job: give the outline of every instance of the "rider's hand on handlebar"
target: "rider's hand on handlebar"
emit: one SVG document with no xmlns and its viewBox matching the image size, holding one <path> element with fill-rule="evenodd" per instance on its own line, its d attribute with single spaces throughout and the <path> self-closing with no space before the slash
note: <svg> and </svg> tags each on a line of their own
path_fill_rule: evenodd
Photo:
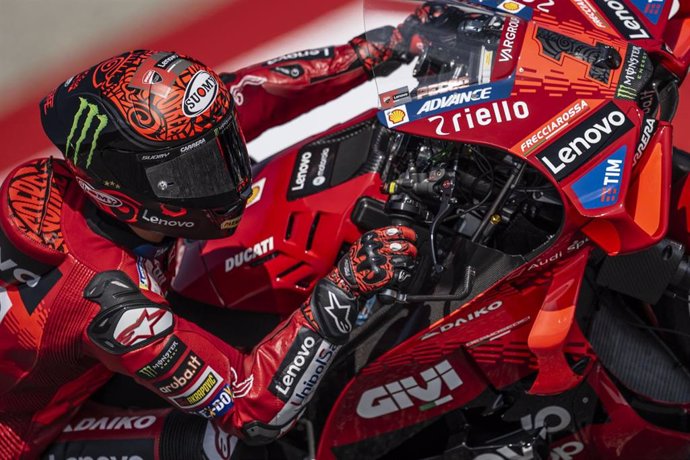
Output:
<svg viewBox="0 0 690 460">
<path fill-rule="evenodd" d="M 379 75 L 386 75 L 397 68 L 401 62 L 409 62 L 417 55 L 421 54 L 428 44 L 428 39 L 424 37 L 424 30 L 426 25 L 436 27 L 452 21 L 453 9 L 441 4 L 427 2 L 418 8 L 400 24 L 396 27 L 386 26 L 371 30 L 363 34 L 353 38 L 350 42 L 362 62 L 365 69 L 371 74 L 376 70 Z"/>
<path fill-rule="evenodd" d="M 415 232 L 411 228 L 400 226 L 392 226 L 370 231 L 361 236 L 359 240 L 354 243 L 347 254 L 341 258 L 337 265 L 327 277 L 331 281 L 354 297 L 371 295 L 384 289 L 398 289 L 405 286 L 411 277 L 411 273 L 414 268 L 414 260 L 417 253 Z"/>
<path fill-rule="evenodd" d="M 401 42 L 398 47 L 405 48 L 407 52 L 414 54 L 420 54 L 426 45 L 427 40 L 423 37 L 423 33 L 425 26 L 430 25 L 434 27 L 441 27 L 448 22 L 453 21 L 453 17 L 452 13 L 456 11 L 444 4 L 430 2 L 426 2 L 421 6 L 417 7 L 414 13 L 408 16 L 397 28 L 401 38 Z"/>
<path fill-rule="evenodd" d="M 391 226 L 367 232 L 354 243 L 347 254 L 343 256 L 334 269 L 323 279 L 317 282 L 312 295 L 302 310 L 305 316 L 317 332 L 332 343 L 337 344 L 345 343 L 356 324 L 359 309 L 363 304 L 363 297 L 372 295 L 384 289 L 398 289 L 404 286 L 411 276 L 417 251 L 415 244 L 416 234 L 411 228 L 400 226 Z"/>
</svg>

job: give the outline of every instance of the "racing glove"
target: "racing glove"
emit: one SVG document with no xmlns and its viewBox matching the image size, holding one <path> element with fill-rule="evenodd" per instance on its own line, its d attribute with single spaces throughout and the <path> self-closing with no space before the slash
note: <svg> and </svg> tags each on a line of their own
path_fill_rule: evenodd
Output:
<svg viewBox="0 0 690 460">
<path fill-rule="evenodd" d="M 400 226 L 391 226 L 367 232 L 355 242 L 330 273 L 318 282 L 304 312 L 306 317 L 310 320 L 325 339 L 335 344 L 342 344 L 346 342 L 354 326 L 359 310 L 365 299 L 384 289 L 401 289 L 411 277 L 417 252 L 415 232 L 411 228 Z"/>
<path fill-rule="evenodd" d="M 396 27 L 386 26 L 374 29 L 356 37 L 349 42 L 353 46 L 370 77 L 375 73 L 380 76 L 386 76 L 398 68 L 401 63 L 408 63 L 423 50 L 427 40 L 422 35 L 425 24 L 432 24 L 436 27 L 450 21 L 452 13 L 456 10 L 442 4 L 427 2 L 420 6 L 400 24 Z"/>
</svg>

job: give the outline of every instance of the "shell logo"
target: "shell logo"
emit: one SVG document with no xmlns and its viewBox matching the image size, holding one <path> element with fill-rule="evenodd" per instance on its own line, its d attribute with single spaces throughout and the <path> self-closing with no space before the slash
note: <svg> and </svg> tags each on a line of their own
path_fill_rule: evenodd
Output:
<svg viewBox="0 0 690 460">
<path fill-rule="evenodd" d="M 499 8 L 507 12 L 512 13 L 516 13 L 520 11 L 526 6 L 518 2 L 510 0 L 507 1 L 505 1 L 499 5 Z"/>
<path fill-rule="evenodd" d="M 395 109 L 388 114 L 388 118 L 391 123 L 396 124 L 400 123 L 401 122 L 405 119 L 406 114 L 403 110 L 399 109 Z"/>
<path fill-rule="evenodd" d="M 246 208 L 254 204 L 260 200 L 262 196 L 264 185 L 266 181 L 265 177 L 255 182 L 251 187 L 251 194 L 246 203 Z"/>
</svg>

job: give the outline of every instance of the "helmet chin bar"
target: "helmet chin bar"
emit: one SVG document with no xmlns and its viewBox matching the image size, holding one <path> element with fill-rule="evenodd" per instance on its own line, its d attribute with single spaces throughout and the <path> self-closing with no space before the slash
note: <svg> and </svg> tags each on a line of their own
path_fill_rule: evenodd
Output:
<svg viewBox="0 0 690 460">
<path fill-rule="evenodd" d="M 128 224 L 131 230 L 139 237 L 149 242 L 154 243 L 159 243 L 167 236 L 164 234 L 156 231 L 148 230 L 144 229 L 132 224 Z"/>
</svg>

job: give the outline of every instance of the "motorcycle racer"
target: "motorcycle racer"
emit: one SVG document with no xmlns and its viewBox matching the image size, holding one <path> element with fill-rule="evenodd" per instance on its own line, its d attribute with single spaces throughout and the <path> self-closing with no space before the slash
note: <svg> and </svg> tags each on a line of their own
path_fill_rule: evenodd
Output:
<svg viewBox="0 0 690 460">
<path fill-rule="evenodd" d="M 374 42 L 370 35 L 354 38 L 349 44 L 289 55 L 220 77 L 195 59 L 172 53 L 136 50 L 113 57 L 69 79 L 40 102 L 44 130 L 64 155 L 64 160 L 45 158 L 22 164 L 9 174 L 0 192 L 0 253 L 2 258 L 0 300 L 0 453 L 3 458 L 33 458 L 43 451 L 68 422 L 86 399 L 116 372 L 129 375 L 182 411 L 214 420 L 217 426 L 252 443 L 270 442 L 290 428 L 310 398 L 323 371 L 353 328 L 361 299 L 407 278 L 416 252 L 414 232 L 404 227 L 390 227 L 365 234 L 324 280 L 318 282 L 310 299 L 246 356 L 171 311 L 164 297 L 173 268 L 173 238 L 211 239 L 230 236 L 239 223 L 249 193 L 250 167 L 244 144 L 261 133 L 343 93 L 370 78 L 373 68 L 395 67 L 415 45 L 409 26 L 424 19 L 424 10 L 398 28 L 381 28 Z"/>
</svg>

